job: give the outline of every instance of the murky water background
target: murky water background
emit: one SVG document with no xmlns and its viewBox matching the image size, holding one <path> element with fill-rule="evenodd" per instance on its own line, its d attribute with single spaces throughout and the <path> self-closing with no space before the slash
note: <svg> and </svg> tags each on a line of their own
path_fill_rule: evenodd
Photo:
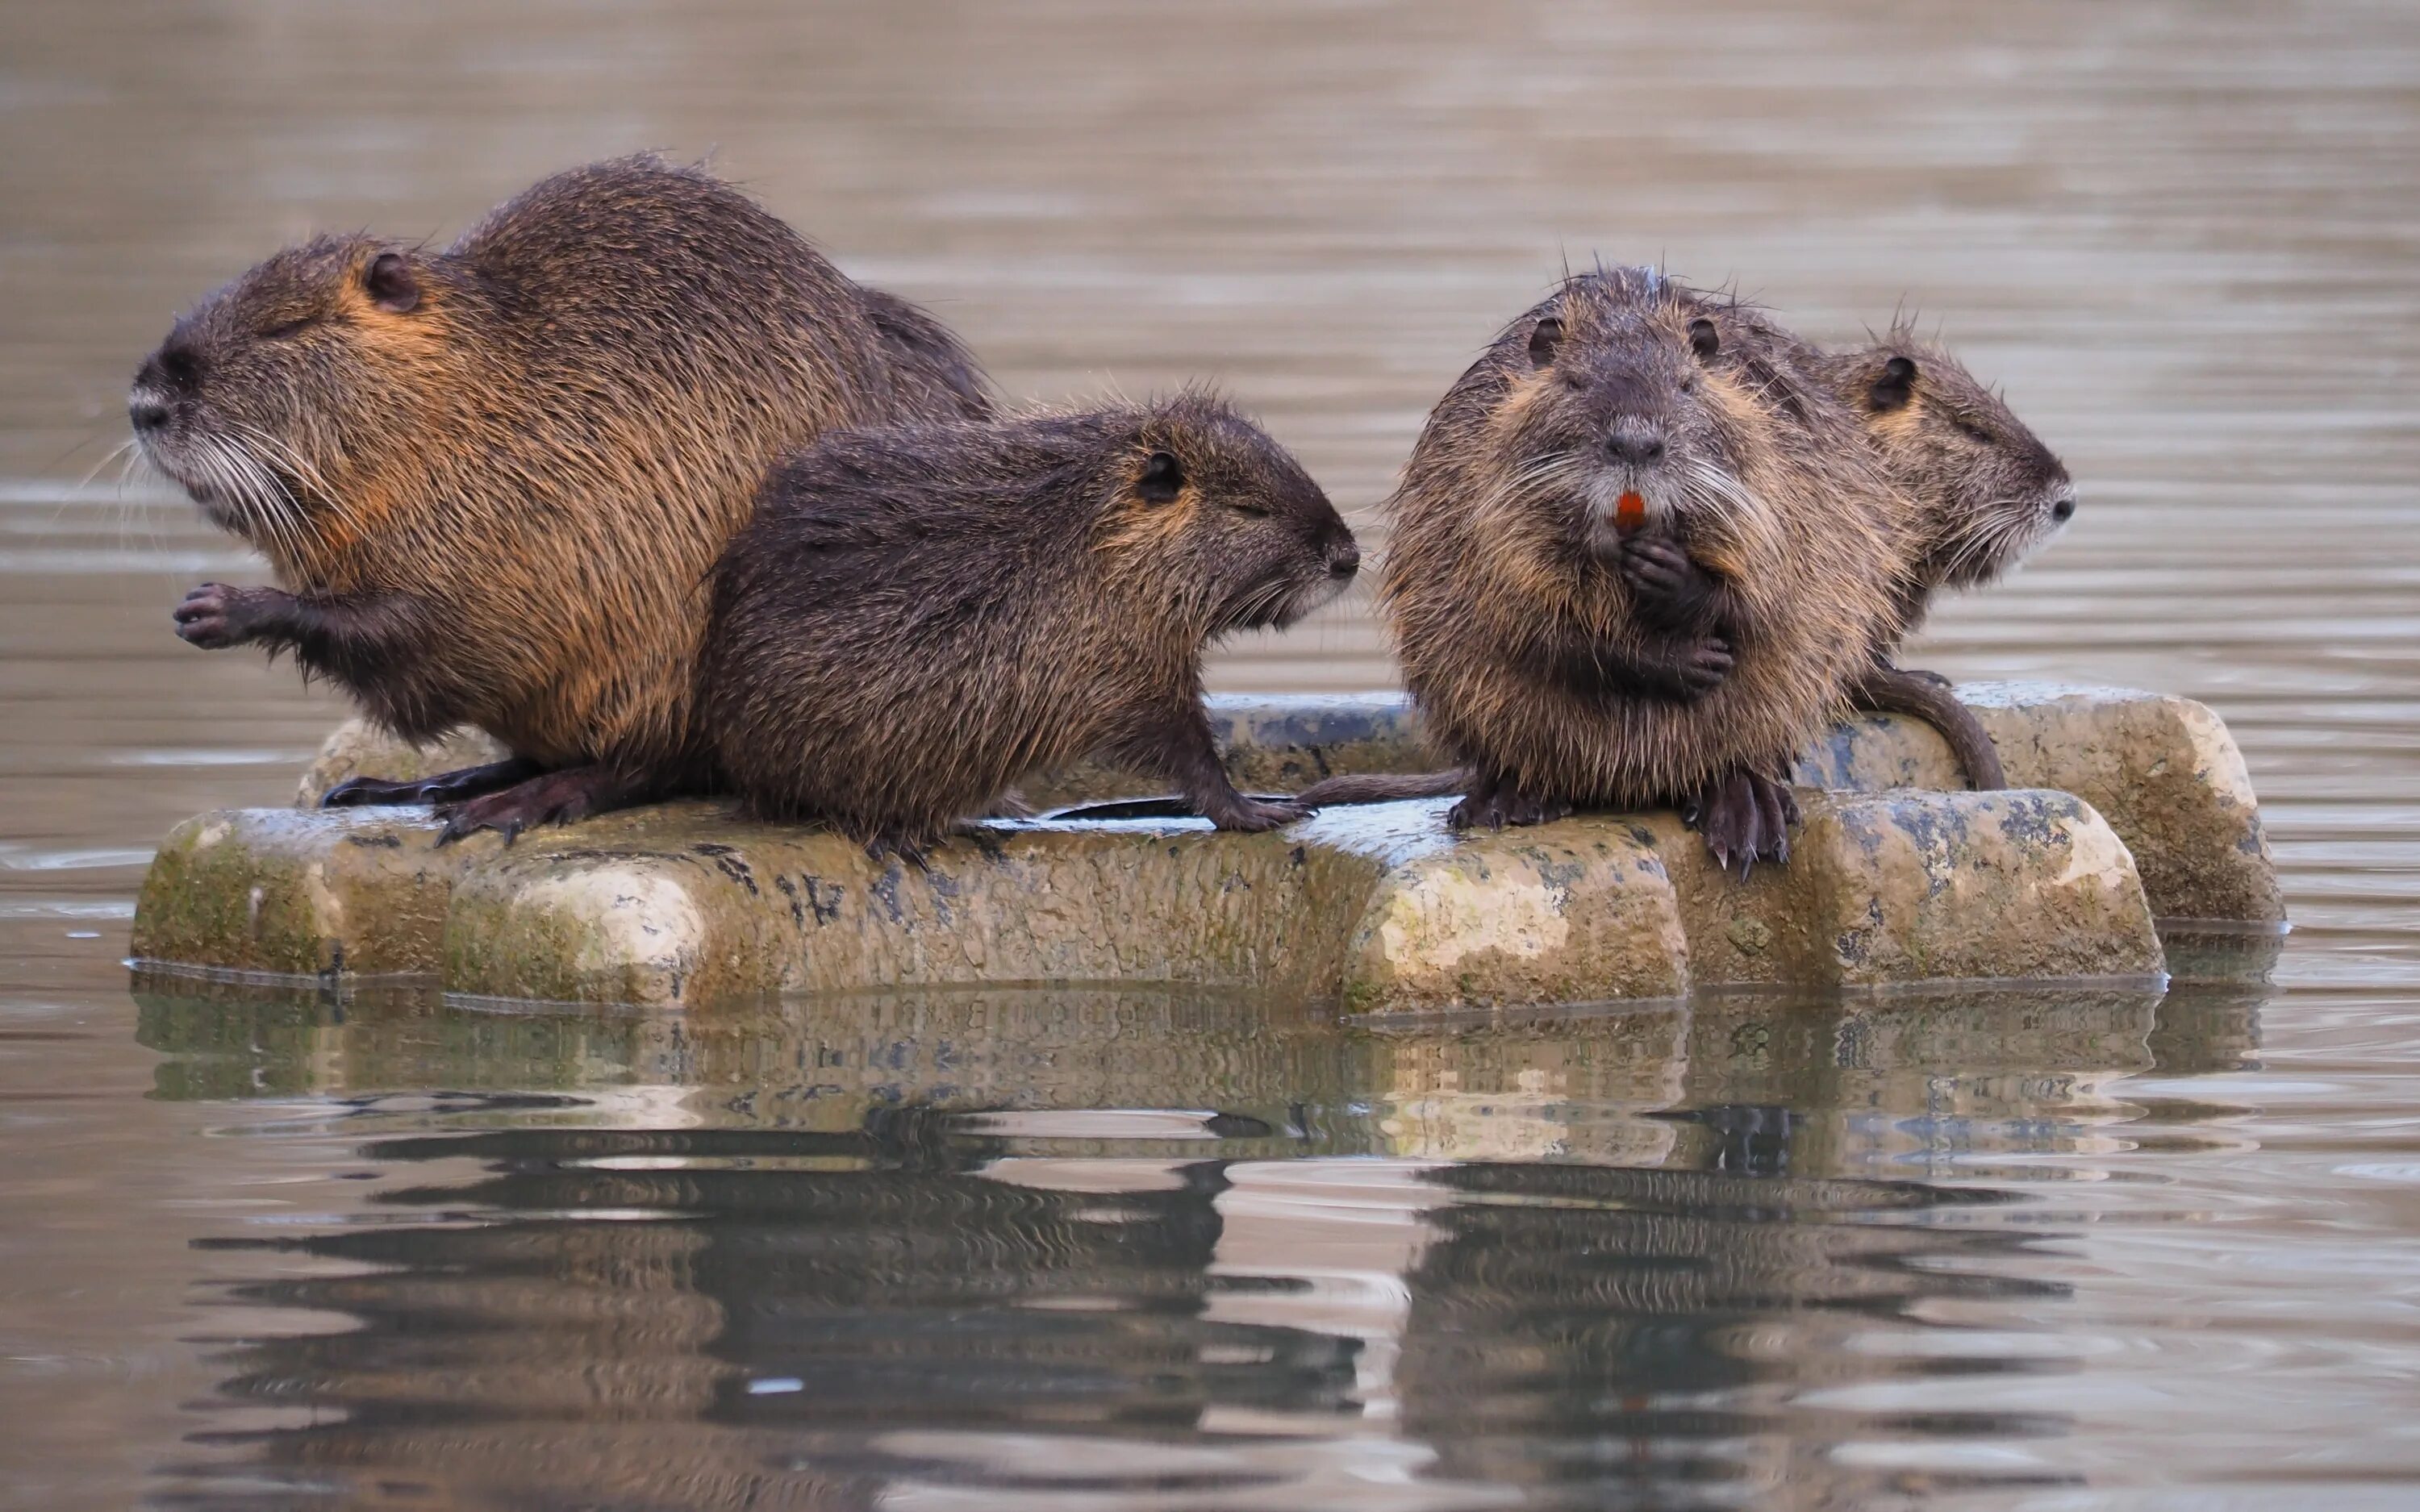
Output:
<svg viewBox="0 0 2420 1512">
<path fill-rule="evenodd" d="M 14 6 L 0 15 L 0 1501 L 10 1506 L 438 1507 L 2381 1507 L 2420 1504 L 2420 14 L 2407 5 L 1593 6 Z M 249 655 L 191 652 L 166 625 L 184 586 L 249 567 L 172 500 L 82 478 L 121 437 L 124 379 L 181 303 L 312 227 L 446 235 L 544 171 L 643 145 L 715 154 L 857 273 L 933 303 L 1021 397 L 1220 379 L 1366 520 L 1433 398 L 1566 258 L 1645 259 L 1746 288 L 1825 337 L 1921 311 L 2067 455 L 2085 493 L 2076 528 L 2020 580 L 1943 614 L 1926 658 L 1951 672 L 2146 684 L 2211 702 L 2245 747 L 2298 921 L 2273 989 L 1774 1004 L 1370 1027 L 1154 992 L 923 995 L 695 1018 L 470 1011 L 427 996 L 130 994 L 118 962 L 143 859 L 169 825 L 202 807 L 278 801 L 337 709 Z M 1225 687 L 1359 687 L 1388 673 L 1353 606 L 1222 663 Z"/>
</svg>

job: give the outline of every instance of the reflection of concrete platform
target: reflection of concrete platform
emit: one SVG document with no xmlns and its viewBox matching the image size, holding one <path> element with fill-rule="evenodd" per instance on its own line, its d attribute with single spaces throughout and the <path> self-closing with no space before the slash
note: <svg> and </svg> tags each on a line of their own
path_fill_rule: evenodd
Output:
<svg viewBox="0 0 2420 1512">
<path fill-rule="evenodd" d="M 134 948 L 146 959 L 241 972 L 417 974 L 454 991 L 514 998 L 691 1003 L 771 993 L 1015 981 L 1196 982 L 1374 1009 L 1653 997 L 1725 983 L 1858 986 L 1954 980 L 2126 977 L 2162 969 L 2150 916 L 2273 922 L 2282 914 L 2247 780 L 2225 729 L 2198 704 L 2149 695 L 2006 687 L 1967 690 L 2002 746 L 2012 778 L 2042 788 L 1985 795 L 1924 790 L 1951 779 L 1947 751 L 1930 732 L 1887 718 L 1845 724 L 1802 766 L 1801 779 L 1840 791 L 1808 795 L 1792 862 L 1741 886 L 1714 873 L 1700 845 L 1668 814 L 1590 816 L 1505 835 L 1450 836 L 1440 802 L 1336 809 L 1273 836 L 1233 836 L 1182 821 L 1005 824 L 936 852 L 929 871 L 874 863 L 843 840 L 810 829 L 742 824 L 710 802 L 663 806 L 527 837 L 506 849 L 491 835 L 440 852 L 427 816 L 408 810 L 218 812 L 187 823 L 164 843 L 145 887 Z M 1248 787 L 1282 789 L 1326 772 L 1423 766 L 1399 700 L 1221 700 L 1232 764 Z M 349 729 L 332 741 L 304 795 L 350 771 L 406 769 Z M 1045 778 L 1035 792 L 1056 798 L 1135 790 L 1097 771 Z M 465 741 L 446 760 L 480 755 Z"/>
</svg>

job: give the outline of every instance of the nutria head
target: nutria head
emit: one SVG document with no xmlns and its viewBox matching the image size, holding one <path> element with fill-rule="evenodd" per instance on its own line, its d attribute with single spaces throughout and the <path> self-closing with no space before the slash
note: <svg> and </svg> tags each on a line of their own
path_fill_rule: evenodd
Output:
<svg viewBox="0 0 2420 1512">
<path fill-rule="evenodd" d="M 1140 409 L 1120 449 L 1110 482 L 1113 492 L 1098 540 L 1123 578 L 1147 573 L 1176 592 L 1189 620 L 1208 637 L 1250 628 L 1281 628 L 1341 594 L 1357 574 L 1360 559 L 1353 535 L 1320 487 L 1275 440 L 1215 396 L 1191 392 Z"/>
<path fill-rule="evenodd" d="M 1862 420 L 1886 472 L 1916 503 L 1927 541 L 1923 565 L 1931 582 L 1965 588 L 1993 580 L 2018 563 L 2064 527 L 2076 509 L 2076 495 L 2064 464 L 2012 412 L 2001 397 L 1983 386 L 1950 353 L 1902 330 L 1873 345 L 1837 354 L 1826 360 L 1835 392 Z"/>
<path fill-rule="evenodd" d="M 280 252 L 216 292 L 176 322 L 165 341 L 140 365 L 129 396 L 129 416 L 145 459 L 185 488 L 214 522 L 240 535 L 282 564 L 292 565 L 352 497 L 354 484 L 380 461 L 412 446 L 413 418 L 427 400 L 452 324 L 444 310 L 457 292 L 446 286 L 439 261 L 413 249 L 358 236 L 326 237 Z"/>
<path fill-rule="evenodd" d="M 1499 383 L 1484 423 L 1460 440 L 1483 454 L 1462 460 L 1492 486 L 1471 504 L 1482 520 L 1501 527 L 1503 539 L 1552 557 L 1612 559 L 1621 534 L 1639 527 L 1668 532 L 1690 544 L 1714 546 L 1759 528 L 1760 504 L 1741 477 L 1748 452 L 1773 443 L 1761 400 L 1773 376 L 1759 355 L 1751 318 L 1730 302 L 1704 296 L 1647 269 L 1624 268 L 1578 275 L 1503 332 L 1479 369 L 1491 369 Z"/>
</svg>

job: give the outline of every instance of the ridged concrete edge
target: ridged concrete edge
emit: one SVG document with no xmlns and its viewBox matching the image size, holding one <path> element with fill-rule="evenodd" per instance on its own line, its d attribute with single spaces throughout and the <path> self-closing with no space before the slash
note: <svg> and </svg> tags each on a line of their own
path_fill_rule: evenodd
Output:
<svg viewBox="0 0 2420 1512">
<path fill-rule="evenodd" d="M 2098 810 L 2133 854 L 2154 914 L 2165 921 L 2246 921 L 2282 927 L 2286 911 L 2244 762 L 2223 724 L 2209 708 L 2187 699 L 2133 690 L 2026 682 L 1964 684 L 1957 690 L 1997 742 L 2012 783 L 2071 793 Z M 1248 791 L 1290 791 L 1335 773 L 1418 771 L 1438 764 L 1419 738 L 1416 718 L 1400 693 L 1345 695 L 1219 695 L 1209 701 L 1230 773 Z M 1801 758 L 1795 777 L 1806 787 L 1869 792 L 1900 789 L 1962 791 L 1963 780 L 1941 738 L 1920 723 L 1886 716 L 1845 720 Z M 299 800 L 307 806 L 336 781 L 360 772 L 402 778 L 493 758 L 502 752 L 477 733 L 459 733 L 439 747 L 420 750 L 383 739 L 355 719 L 334 734 L 300 787 Z M 1155 784 L 1112 769 L 1085 764 L 1063 772 L 1037 774 L 1023 786 L 1028 799 L 1041 806 L 1155 792 Z"/>
<path fill-rule="evenodd" d="M 692 1006 L 767 995 L 1017 982 L 1185 983 L 1381 1011 L 1675 996 L 1701 984 L 1762 983 L 1830 988 L 1974 979 L 2139 977 L 2161 969 L 2160 949 L 2128 851 L 2089 808 L 2067 794 L 1809 795 L 1796 856 L 1744 883 L 1714 873 L 1700 841 L 1668 815 L 1589 816 L 1527 830 L 1457 837 L 1444 826 L 1444 801 L 1342 809 L 1267 836 L 1220 835 L 1195 821 L 1000 825 L 936 850 L 925 870 L 873 859 L 842 838 L 811 829 L 745 824 L 709 802 L 645 809 L 503 845 L 491 836 L 437 851 L 432 822 L 410 810 L 235 811 L 193 822 L 155 866 L 137 929 L 137 953 L 152 959 L 252 971 L 431 970 L 446 990 L 489 997 Z"/>
</svg>

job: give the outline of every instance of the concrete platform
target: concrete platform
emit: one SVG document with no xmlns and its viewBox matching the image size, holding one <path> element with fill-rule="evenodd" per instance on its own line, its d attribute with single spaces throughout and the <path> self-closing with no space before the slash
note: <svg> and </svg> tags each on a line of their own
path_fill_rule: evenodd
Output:
<svg viewBox="0 0 2420 1512">
<path fill-rule="evenodd" d="M 492 835 L 440 851 L 430 817 L 415 810 L 229 811 L 197 817 L 168 837 L 146 882 L 133 943 L 144 961 L 224 973 L 407 978 L 479 997 L 695 1006 L 777 995 L 1036 983 L 1184 984 L 1370 1011 L 1675 997 L 1707 986 L 1860 988 L 1991 980 L 2141 979 L 2164 969 L 2153 916 L 2271 930 L 2282 915 L 2249 784 L 2225 729 L 2200 705 L 2155 695 L 2009 686 L 1964 690 L 2001 742 L 2011 775 L 2061 785 L 1983 795 L 1929 790 L 1952 775 L 1947 749 L 1930 731 L 1887 717 L 1842 725 L 1801 769 L 1831 792 L 1808 793 L 1792 862 L 1743 884 L 1714 872 L 1699 841 L 1668 813 L 1583 816 L 1534 829 L 1458 838 L 1443 826 L 1444 801 L 1334 809 L 1274 835 L 1218 835 L 1197 821 L 1002 822 L 937 851 L 928 870 L 872 862 L 853 844 L 811 828 L 746 824 L 712 801 L 666 805 L 527 836 L 509 849 Z M 1222 699 L 1231 765 L 1246 787 L 1280 790 L 1337 771 L 1419 769 L 1429 764 L 1400 699 Z M 303 787 L 303 799 L 356 770 L 390 775 L 488 756 L 475 739 L 405 764 L 356 728 L 339 733 Z M 1039 778 L 1028 790 L 1043 802 L 1138 792 L 1118 774 L 1078 771 Z"/>
<path fill-rule="evenodd" d="M 2244 763 L 2223 724 L 2207 707 L 2189 700 L 2136 690 L 2011 682 L 1962 684 L 1957 691 L 1996 740 L 2012 784 L 2071 793 L 2098 810 L 2133 855 L 2153 913 L 2162 920 L 2283 925 L 2285 912 Z M 1350 695 L 1224 695 L 1210 701 L 1233 780 L 1248 791 L 1294 791 L 1331 773 L 1423 771 L 1439 764 L 1419 740 L 1416 718 L 1400 693 Z M 1898 788 L 1962 790 L 1963 779 L 1941 737 L 1916 721 L 1874 715 L 1847 721 L 1800 762 L 1795 777 L 1803 786 L 1870 792 Z M 300 786 L 298 804 L 310 808 L 329 787 L 357 773 L 406 778 L 498 758 L 502 750 L 477 733 L 464 733 L 427 752 L 378 737 L 353 720 L 334 734 Z M 1115 769 L 1081 766 L 1038 776 L 1024 786 L 1028 799 L 1043 807 L 1154 793 L 1154 785 Z"/>
</svg>

